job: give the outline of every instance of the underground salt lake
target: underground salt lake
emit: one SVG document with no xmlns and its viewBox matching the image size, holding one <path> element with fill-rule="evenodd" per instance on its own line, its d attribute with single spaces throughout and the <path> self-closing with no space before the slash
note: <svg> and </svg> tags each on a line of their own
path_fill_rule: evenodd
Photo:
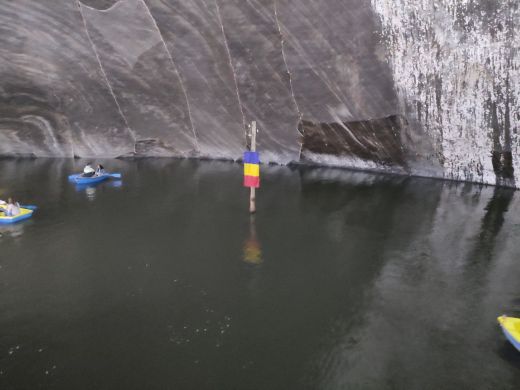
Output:
<svg viewBox="0 0 520 390">
<path fill-rule="evenodd" d="M 69 159 L 0 160 L 0 199 L 14 196 L 22 202 L 40 206 L 30 221 L 0 228 L 0 389 L 518 389 L 520 385 L 520 354 L 507 342 L 496 321 L 501 313 L 520 317 L 520 195 L 513 190 L 464 183 L 308 167 L 262 166 L 256 216 L 248 214 L 248 190 L 242 186 L 242 165 L 228 162 L 164 159 L 102 160 L 108 171 L 121 172 L 124 178 L 92 186 L 77 186 L 67 181 L 67 175 L 81 170 L 86 161 Z"/>
</svg>

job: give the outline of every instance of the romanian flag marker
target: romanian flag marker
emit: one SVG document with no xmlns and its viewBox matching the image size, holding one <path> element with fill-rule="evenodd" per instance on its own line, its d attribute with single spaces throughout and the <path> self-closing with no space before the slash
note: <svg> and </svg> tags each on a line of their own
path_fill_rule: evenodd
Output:
<svg viewBox="0 0 520 390">
<path fill-rule="evenodd" d="M 260 188 L 259 162 L 260 164 L 259 156 L 258 152 L 248 151 L 244 153 L 244 186 L 252 188 Z"/>
<path fill-rule="evenodd" d="M 259 171 L 259 155 L 256 151 L 256 136 L 257 130 L 256 125 L 256 121 L 252 121 L 251 126 L 247 127 L 251 130 L 251 144 L 250 151 L 244 153 L 244 186 L 250 188 L 250 206 L 249 210 L 252 215 L 256 212 L 256 195 L 255 197 L 256 188 L 259 188 L 260 184 Z"/>
</svg>

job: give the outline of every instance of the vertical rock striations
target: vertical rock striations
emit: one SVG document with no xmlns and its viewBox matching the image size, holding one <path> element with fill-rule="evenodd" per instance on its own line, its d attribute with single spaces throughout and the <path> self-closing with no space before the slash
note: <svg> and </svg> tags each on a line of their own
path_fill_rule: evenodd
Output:
<svg viewBox="0 0 520 390">
<path fill-rule="evenodd" d="M 246 121 L 257 120 L 259 128 L 258 146 L 262 151 L 264 160 L 285 163 L 298 160 L 300 147 L 299 135 L 297 130 L 299 118 L 298 110 L 293 99 L 288 71 L 283 58 L 281 38 L 277 27 L 274 0 L 216 0 L 230 56 L 236 79 L 243 110 Z"/>
<path fill-rule="evenodd" d="M 94 155 L 115 157 L 133 150 L 133 137 L 126 127 L 106 84 L 84 30 L 77 4 L 69 0 L 56 0 L 51 3 L 27 0 L 8 1 L 2 0 L 0 4 L 0 154 L 6 156 L 28 155 L 39 156 L 53 156 Z"/>
<path fill-rule="evenodd" d="M 515 171 L 518 175 L 518 145 L 517 124 L 520 113 L 519 89 L 520 79 L 518 71 L 520 60 L 518 52 L 520 44 L 516 37 L 520 31 L 520 14 L 518 2 L 511 0 L 442 0 L 433 2 L 428 0 L 371 0 L 374 8 L 381 18 L 383 29 L 383 39 L 387 46 L 402 112 L 414 126 L 422 127 L 435 146 L 435 156 L 443 166 L 443 177 L 496 184 L 515 185 Z"/>
<path fill-rule="evenodd" d="M 378 34 L 378 21 L 370 4 L 362 0 L 351 0 L 347 2 L 340 0 L 277 0 L 277 13 L 279 26 L 283 41 L 284 54 L 291 77 L 295 98 L 301 112 L 300 128 L 303 134 L 302 159 L 306 161 L 363 168 L 382 169 L 408 173 L 406 151 L 403 146 L 402 121 L 396 115 L 399 110 L 390 67 L 385 61 L 384 49 L 380 42 Z"/>
<path fill-rule="evenodd" d="M 472 181 L 516 187 L 520 166 L 518 161 L 520 105 L 519 45 L 520 7 L 514 0 L 249 0 L 58 0 L 46 2 L 34 0 L 0 0 L 0 156 L 169 156 L 238 159 L 245 146 L 244 126 L 251 120 L 258 120 L 260 132 L 258 140 L 263 162 L 324 164 Z"/>
<path fill-rule="evenodd" d="M 244 122 L 232 68 L 227 50 L 218 8 L 215 0 L 145 0 L 152 15 L 176 64 L 185 87 L 190 105 L 191 116 L 198 138 L 198 142 L 201 156 L 235 159 L 240 156 L 244 146 Z"/>
<path fill-rule="evenodd" d="M 99 10 L 83 5 L 80 8 L 88 35 L 105 73 L 127 123 L 136 135 L 136 154 L 148 156 L 167 156 L 173 154 L 183 156 L 197 155 L 198 151 L 196 133 L 193 126 L 187 94 L 174 61 L 151 14 L 143 0 L 127 0 L 116 3 L 106 10 Z"/>
</svg>

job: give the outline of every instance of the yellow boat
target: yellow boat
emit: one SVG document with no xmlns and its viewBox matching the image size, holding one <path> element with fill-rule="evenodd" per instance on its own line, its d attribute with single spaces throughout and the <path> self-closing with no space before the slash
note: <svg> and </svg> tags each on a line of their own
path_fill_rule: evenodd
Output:
<svg viewBox="0 0 520 390">
<path fill-rule="evenodd" d="M 33 210 L 24 208 L 20 208 L 20 214 L 10 217 L 6 216 L 4 212 L 3 211 L 5 210 L 5 206 L 0 206 L 0 224 L 10 224 L 25 220 L 31 217 L 33 213 Z"/>
<path fill-rule="evenodd" d="M 500 325 L 506 337 L 513 346 L 520 352 L 520 319 L 518 318 L 510 317 L 503 315 L 497 318 Z"/>
</svg>

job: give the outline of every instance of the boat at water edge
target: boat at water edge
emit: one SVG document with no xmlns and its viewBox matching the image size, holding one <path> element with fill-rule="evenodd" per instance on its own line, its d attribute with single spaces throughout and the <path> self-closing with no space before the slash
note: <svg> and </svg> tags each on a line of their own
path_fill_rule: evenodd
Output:
<svg viewBox="0 0 520 390">
<path fill-rule="evenodd" d="M 22 206 L 20 209 L 20 214 L 19 214 L 15 216 L 6 216 L 5 213 L 1 213 L 0 216 L 0 224 L 11 224 L 25 220 L 31 218 L 33 214 L 34 210 L 25 208 Z M 0 211 L 4 211 L 6 209 L 4 205 L 0 205 Z"/>
<path fill-rule="evenodd" d="M 503 315 L 497 318 L 497 319 L 501 327 L 504 334 L 510 343 L 520 352 L 520 318 L 509 317 L 505 315 Z"/>
<path fill-rule="evenodd" d="M 103 174 L 91 176 L 92 177 L 86 177 L 81 174 L 75 174 L 71 175 L 68 177 L 69 181 L 73 182 L 77 184 L 92 184 L 100 182 L 107 180 L 111 178 L 121 179 L 121 174 L 119 173 L 103 173 Z"/>
</svg>

